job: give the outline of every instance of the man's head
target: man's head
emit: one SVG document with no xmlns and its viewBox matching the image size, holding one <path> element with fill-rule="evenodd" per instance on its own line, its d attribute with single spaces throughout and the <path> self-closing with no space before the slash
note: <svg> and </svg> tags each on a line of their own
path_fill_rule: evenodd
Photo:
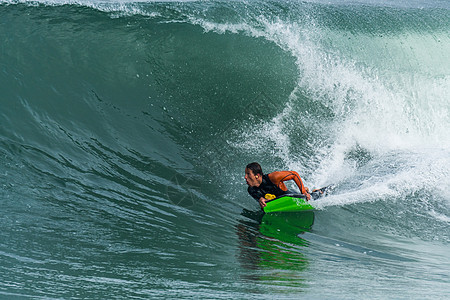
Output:
<svg viewBox="0 0 450 300">
<path fill-rule="evenodd" d="M 247 165 L 245 171 L 245 177 L 246 183 L 250 186 L 254 186 L 258 187 L 262 182 L 262 176 L 263 174 L 261 166 L 258 163 L 254 162 Z"/>
</svg>

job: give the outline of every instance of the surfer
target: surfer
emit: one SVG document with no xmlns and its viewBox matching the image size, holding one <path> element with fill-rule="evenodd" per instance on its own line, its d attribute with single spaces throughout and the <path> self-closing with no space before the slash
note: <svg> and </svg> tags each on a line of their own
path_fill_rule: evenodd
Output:
<svg viewBox="0 0 450 300">
<path fill-rule="evenodd" d="M 302 181 L 298 173 L 294 171 L 277 171 L 267 174 L 263 174 L 262 169 L 259 163 L 254 162 L 247 165 L 245 169 L 245 179 L 248 186 L 248 192 L 252 197 L 258 201 L 262 209 L 266 206 L 266 201 L 267 201 L 285 194 L 293 194 L 287 188 L 283 181 L 294 180 L 300 191 L 305 196 L 308 201 L 311 197 L 309 193 L 308 188 L 304 186 Z"/>
</svg>

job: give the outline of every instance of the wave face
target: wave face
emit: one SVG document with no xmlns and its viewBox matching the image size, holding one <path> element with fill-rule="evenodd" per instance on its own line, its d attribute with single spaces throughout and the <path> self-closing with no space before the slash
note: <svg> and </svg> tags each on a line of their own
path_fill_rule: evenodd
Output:
<svg viewBox="0 0 450 300">
<path fill-rule="evenodd" d="M 318 298 L 348 298 L 384 298 L 388 294 L 395 298 L 442 298 L 449 293 L 450 187 L 450 8 L 447 1 L 397 3 L 393 1 L 303 1 L 207 1 L 193 2 L 103 1 L 1 1 L 0 6 L 0 197 L 2 209 L 0 243 L 0 294 L 5 297 L 106 298 L 289 298 L 307 295 Z M 266 172 L 284 169 L 297 170 L 309 188 L 334 184 L 333 194 L 316 202 L 316 215 L 259 216 L 257 203 L 247 195 L 243 172 L 246 164 L 258 160 Z"/>
</svg>

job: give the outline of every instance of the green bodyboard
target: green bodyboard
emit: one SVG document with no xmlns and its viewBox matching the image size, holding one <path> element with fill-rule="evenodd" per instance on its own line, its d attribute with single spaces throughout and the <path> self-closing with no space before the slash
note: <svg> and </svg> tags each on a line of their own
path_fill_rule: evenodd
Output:
<svg viewBox="0 0 450 300">
<path fill-rule="evenodd" d="M 273 200 L 266 202 L 266 207 L 264 207 L 264 213 L 281 212 L 290 212 L 307 211 L 314 210 L 314 207 L 305 199 L 301 197 L 293 195 L 295 196 L 282 196 Z"/>
</svg>

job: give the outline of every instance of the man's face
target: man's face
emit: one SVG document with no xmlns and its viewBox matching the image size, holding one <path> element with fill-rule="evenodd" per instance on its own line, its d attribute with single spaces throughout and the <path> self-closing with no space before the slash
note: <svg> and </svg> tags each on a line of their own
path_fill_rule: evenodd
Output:
<svg viewBox="0 0 450 300">
<path fill-rule="evenodd" d="M 253 171 L 247 168 L 245 170 L 245 178 L 247 185 L 252 186 L 259 186 L 261 182 L 258 180 L 260 176 L 258 176 L 258 179 L 253 173 Z"/>
</svg>

